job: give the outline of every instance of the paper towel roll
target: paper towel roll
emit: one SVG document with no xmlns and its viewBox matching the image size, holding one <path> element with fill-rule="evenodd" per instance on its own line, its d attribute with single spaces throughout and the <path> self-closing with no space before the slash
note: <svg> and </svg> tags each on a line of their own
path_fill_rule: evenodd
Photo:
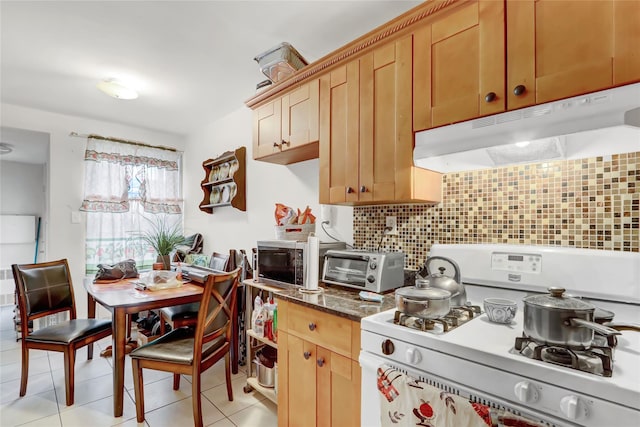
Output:
<svg viewBox="0 0 640 427">
<path fill-rule="evenodd" d="M 304 285 L 304 289 L 309 290 L 318 290 L 319 274 L 319 239 L 313 232 L 309 234 L 307 242 L 307 252 L 306 263 L 307 261 L 306 270 L 307 270 L 306 279 Z"/>
</svg>

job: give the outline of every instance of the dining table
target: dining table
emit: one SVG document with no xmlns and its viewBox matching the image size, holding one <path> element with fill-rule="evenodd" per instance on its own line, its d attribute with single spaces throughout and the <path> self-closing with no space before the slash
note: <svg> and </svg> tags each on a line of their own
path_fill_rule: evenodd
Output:
<svg viewBox="0 0 640 427">
<path fill-rule="evenodd" d="M 184 283 L 179 287 L 157 290 L 137 290 L 134 283 L 140 279 L 125 279 L 117 282 L 101 283 L 94 283 L 93 278 L 84 278 L 83 284 L 88 296 L 88 318 L 95 318 L 96 312 L 96 302 L 112 313 L 112 346 L 113 368 L 113 395 L 114 417 L 120 417 L 123 413 L 124 383 L 124 375 L 126 350 L 129 316 L 147 310 L 151 310 L 169 306 L 197 302 L 201 300 L 203 291 L 202 284 L 194 283 Z"/>
</svg>

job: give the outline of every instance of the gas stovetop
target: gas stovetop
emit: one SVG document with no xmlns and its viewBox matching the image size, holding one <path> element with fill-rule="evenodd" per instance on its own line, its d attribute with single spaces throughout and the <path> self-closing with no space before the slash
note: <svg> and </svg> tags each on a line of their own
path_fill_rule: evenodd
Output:
<svg viewBox="0 0 640 427">
<path fill-rule="evenodd" d="M 453 307 L 448 314 L 440 318 L 434 319 L 426 319 L 419 317 L 405 314 L 399 311 L 395 312 L 393 319 L 394 324 L 426 332 L 441 333 L 445 333 L 450 331 L 457 327 L 462 325 L 480 314 L 481 310 L 479 306 L 468 305 L 463 307 Z"/>
<path fill-rule="evenodd" d="M 362 319 L 361 326 L 363 333 L 372 333 L 383 339 L 387 337 L 394 341 L 403 341 L 418 349 L 422 348 L 435 351 L 443 356 L 465 359 L 478 365 L 478 370 L 485 366 L 492 367 L 543 382 L 560 385 L 567 389 L 602 397 L 632 407 L 637 407 L 640 399 L 640 333 L 628 331 L 618 337 L 618 344 L 615 349 L 615 361 L 611 377 L 601 376 L 557 364 L 526 357 L 513 349 L 516 339 L 522 337 L 523 325 L 523 317 L 521 312 L 517 313 L 513 322 L 507 325 L 490 322 L 485 314 L 475 317 L 458 327 L 445 333 L 435 333 L 394 324 L 396 310 L 392 309 Z M 380 349 L 375 346 L 371 351 L 380 353 Z M 404 356 L 399 354 L 400 362 L 405 363 Z M 363 350 L 366 347 L 363 339 Z"/>
</svg>

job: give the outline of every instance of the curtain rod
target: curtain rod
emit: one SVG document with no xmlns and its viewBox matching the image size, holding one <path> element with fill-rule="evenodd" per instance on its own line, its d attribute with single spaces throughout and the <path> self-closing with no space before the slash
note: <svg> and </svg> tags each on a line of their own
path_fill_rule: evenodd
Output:
<svg viewBox="0 0 640 427">
<path fill-rule="evenodd" d="M 132 145 L 153 148 L 175 152 L 182 152 L 174 148 L 162 146 L 148 144 L 141 142 L 112 137 L 105 137 L 100 135 L 94 134 L 80 134 L 76 132 L 72 131 L 69 135 L 73 137 L 90 138 L 108 141 L 118 142 Z"/>
</svg>

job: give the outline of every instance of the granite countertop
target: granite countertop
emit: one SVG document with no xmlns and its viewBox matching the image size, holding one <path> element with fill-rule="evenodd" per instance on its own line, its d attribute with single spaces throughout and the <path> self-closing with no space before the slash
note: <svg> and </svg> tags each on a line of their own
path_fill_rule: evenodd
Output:
<svg viewBox="0 0 640 427">
<path fill-rule="evenodd" d="M 387 293 L 383 295 L 383 301 L 379 303 L 367 301 L 360 299 L 358 290 L 320 283 L 320 293 L 303 293 L 299 287 L 290 287 L 273 289 L 274 296 L 278 298 L 332 314 L 348 318 L 351 320 L 359 322 L 364 317 L 394 308 L 395 308 L 395 298 L 393 292 Z M 261 287 L 260 284 L 250 283 L 244 282 L 248 285 Z"/>
</svg>

